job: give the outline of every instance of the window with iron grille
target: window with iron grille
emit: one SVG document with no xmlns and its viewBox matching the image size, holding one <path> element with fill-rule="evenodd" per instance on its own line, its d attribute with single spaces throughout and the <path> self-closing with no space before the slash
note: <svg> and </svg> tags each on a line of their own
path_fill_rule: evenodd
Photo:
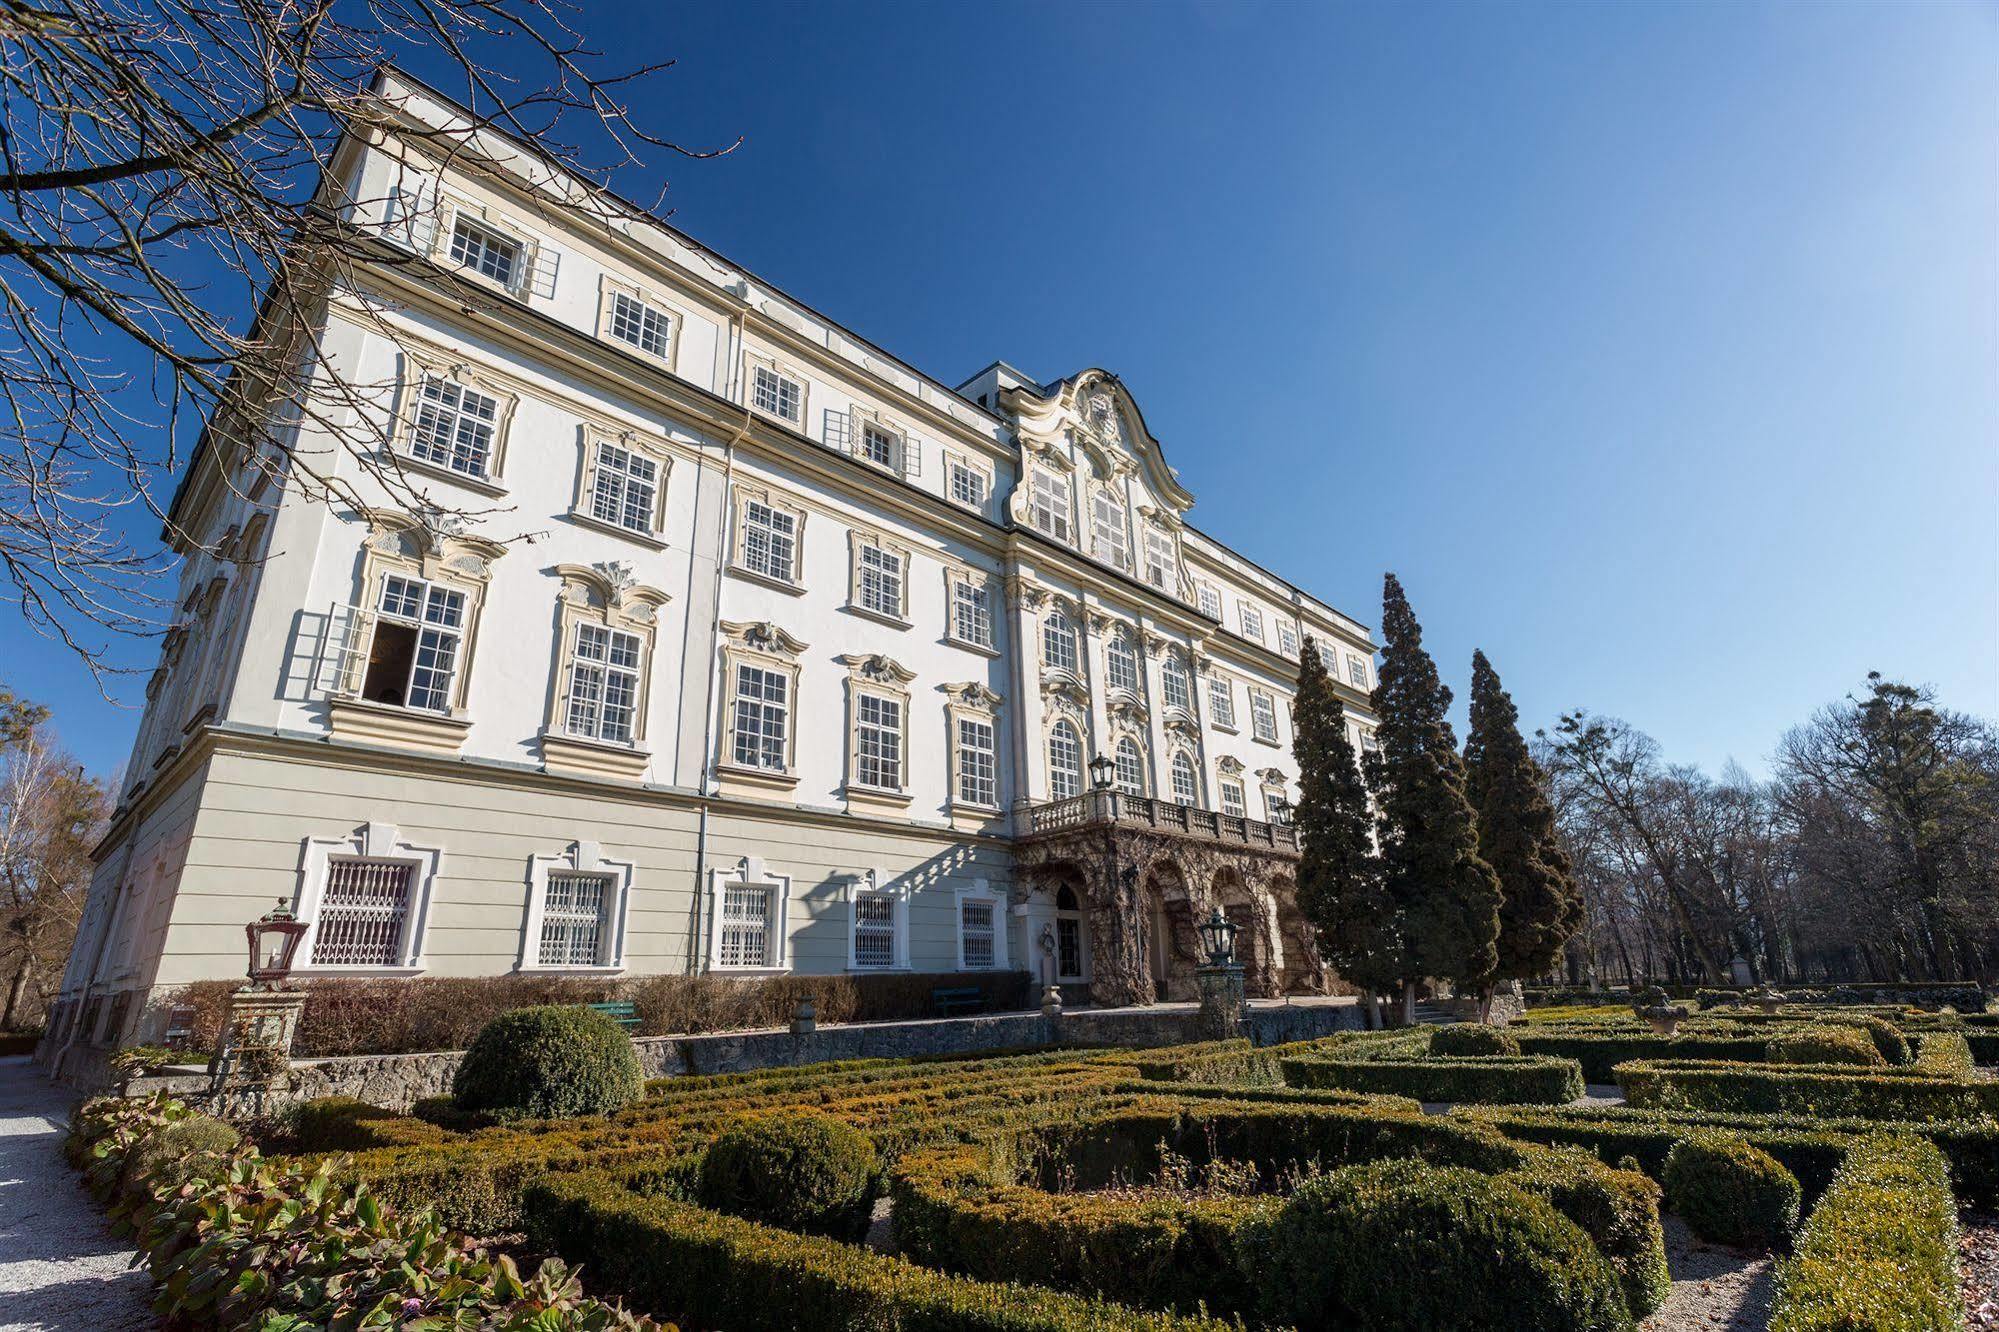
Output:
<svg viewBox="0 0 1999 1332">
<path fill-rule="evenodd" d="M 611 899 L 612 881 L 605 875 L 572 872 L 550 872 L 547 877 L 537 960 L 542 966 L 594 966 L 602 962 L 606 903 Z"/>
<path fill-rule="evenodd" d="M 1124 737 L 1119 740 L 1115 750 L 1115 784 L 1122 793 L 1134 796 L 1143 796 L 1145 792 L 1145 778 L 1143 757 L 1135 741 L 1128 737 Z"/>
<path fill-rule="evenodd" d="M 1246 794 L 1243 786 L 1240 782 L 1224 778 L 1219 784 L 1222 813 L 1237 817 L 1246 817 Z"/>
<path fill-rule="evenodd" d="M 953 633 L 960 641 L 986 648 L 993 647 L 993 626 L 989 591 L 985 583 L 966 578 L 958 578 L 953 580 Z"/>
<path fill-rule="evenodd" d="M 886 617 L 902 619 L 903 564 L 900 555 L 875 545 L 862 545 L 858 551 L 858 603 L 864 609 Z"/>
<path fill-rule="evenodd" d="M 613 337 L 626 342 L 653 356 L 666 357 L 670 348 L 671 317 L 663 311 L 623 293 L 612 293 L 608 330 Z"/>
<path fill-rule="evenodd" d="M 1163 660 L 1161 670 L 1162 696 L 1165 706 L 1187 712 L 1192 711 L 1190 684 L 1186 665 L 1176 654 L 1169 651 Z"/>
<path fill-rule="evenodd" d="M 796 545 L 797 517 L 754 498 L 744 504 L 744 526 L 743 563 L 750 572 L 789 583 L 796 582 Z"/>
<path fill-rule="evenodd" d="M 1198 781 L 1193 762 L 1185 752 L 1175 753 L 1171 766 L 1171 782 L 1175 801 L 1184 806 L 1194 806 L 1198 800 Z"/>
<path fill-rule="evenodd" d="M 1048 742 L 1050 797 L 1057 800 L 1072 798 L 1081 794 L 1082 784 L 1081 747 L 1077 732 L 1068 720 L 1060 720 L 1051 730 Z"/>
<path fill-rule="evenodd" d="M 451 260 L 507 288 L 512 288 L 520 271 L 523 247 L 520 242 L 471 219 L 461 217 L 455 221 L 450 248 Z"/>
<path fill-rule="evenodd" d="M 1109 638 L 1106 644 L 1106 679 L 1109 687 L 1136 693 L 1139 687 L 1137 655 L 1134 649 L 1122 634 L 1116 634 Z"/>
<path fill-rule="evenodd" d="M 655 530 L 659 467 L 657 462 L 635 451 L 603 441 L 598 441 L 592 484 L 591 514 L 595 519 L 643 534 L 649 534 Z"/>
<path fill-rule="evenodd" d="M 1078 645 L 1075 626 L 1063 612 L 1050 612 L 1044 623 L 1043 638 L 1045 667 L 1074 674 L 1078 672 Z"/>
<path fill-rule="evenodd" d="M 1033 474 L 1031 493 L 1030 519 L 1034 527 L 1045 534 L 1065 542 L 1071 541 L 1071 491 L 1068 479 L 1038 468 Z"/>
<path fill-rule="evenodd" d="M 797 381 L 766 367 L 757 366 L 753 375 L 753 403 L 757 409 L 791 422 L 796 423 L 801 419 L 803 394 L 802 387 Z"/>
<path fill-rule="evenodd" d="M 638 635 L 593 624 L 579 624 L 572 658 L 566 727 L 570 733 L 620 744 L 630 744 L 634 738 L 643 644 Z"/>
<path fill-rule="evenodd" d="M 1266 694 L 1253 691 L 1250 696 L 1253 733 L 1258 740 L 1275 742 L 1277 738 L 1277 727 L 1273 700 Z"/>
<path fill-rule="evenodd" d="M 1093 497 L 1093 553 L 1097 559 L 1121 569 L 1128 568 L 1130 558 L 1126 520 L 1122 502 L 1116 494 L 1107 489 L 1099 489 Z"/>
<path fill-rule="evenodd" d="M 889 968 L 896 964 L 897 949 L 896 930 L 896 903 L 891 895 L 877 891 L 857 891 L 853 900 L 853 955 L 855 968 Z"/>
<path fill-rule="evenodd" d="M 770 908 L 773 888 L 763 885 L 729 884 L 723 886 L 718 936 L 718 956 L 721 967 L 755 968 L 769 966 L 771 934 Z"/>
<path fill-rule="evenodd" d="M 787 769 L 787 743 L 790 679 L 785 673 L 748 664 L 738 664 L 733 746 L 734 761 L 742 766 L 780 771 Z"/>
<path fill-rule="evenodd" d="M 859 694 L 856 699 L 856 736 L 857 780 L 861 785 L 892 790 L 901 790 L 902 732 L 902 706 L 899 701 L 869 694 Z"/>
<path fill-rule="evenodd" d="M 402 942 L 417 866 L 406 862 L 334 857 L 328 861 L 326 882 L 318 903 L 310 962 L 316 966 L 395 966 L 404 962 Z"/>
<path fill-rule="evenodd" d="M 960 904 L 961 949 L 965 968 L 969 970 L 990 969 L 996 965 L 997 915 L 994 902 L 987 899 L 963 899 Z"/>
<path fill-rule="evenodd" d="M 420 383 L 409 448 L 416 459 L 481 479 L 488 475 L 500 405 L 496 398 L 447 379 L 426 375 Z"/>
<path fill-rule="evenodd" d="M 986 721 L 961 717 L 958 721 L 959 798 L 964 803 L 987 807 L 997 807 L 996 762 L 996 740 L 994 727 Z"/>
<path fill-rule="evenodd" d="M 1211 679 L 1209 685 L 1211 721 L 1215 726 L 1233 729 L 1236 725 L 1233 707 L 1233 691 L 1229 681 L 1219 677 Z"/>
</svg>

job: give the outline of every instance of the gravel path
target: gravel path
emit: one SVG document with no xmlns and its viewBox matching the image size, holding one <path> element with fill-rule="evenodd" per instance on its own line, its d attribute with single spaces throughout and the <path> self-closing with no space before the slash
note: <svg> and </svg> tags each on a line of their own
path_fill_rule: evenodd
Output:
<svg viewBox="0 0 1999 1332">
<path fill-rule="evenodd" d="M 1669 1214 L 1662 1217 L 1672 1286 L 1664 1305 L 1642 1324 L 1643 1332 L 1764 1332 L 1770 1317 L 1773 1292 L 1773 1260 L 1768 1254 L 1723 1248 L 1698 1239 L 1678 1217 Z"/>
<path fill-rule="evenodd" d="M 1987 1329 L 1999 1329 L 1999 1215 L 1966 1212 L 1961 1215 L 1960 1256 L 1968 1328 L 1982 1332 Z"/>
<path fill-rule="evenodd" d="M 130 1269 L 131 1247 L 111 1234 L 99 1208 L 61 1157 L 60 1144 L 73 1097 L 45 1081 L 25 1056 L 0 1058 L 0 1331 L 129 1332 L 158 1327 L 149 1307 L 153 1289 L 145 1271 Z"/>
</svg>

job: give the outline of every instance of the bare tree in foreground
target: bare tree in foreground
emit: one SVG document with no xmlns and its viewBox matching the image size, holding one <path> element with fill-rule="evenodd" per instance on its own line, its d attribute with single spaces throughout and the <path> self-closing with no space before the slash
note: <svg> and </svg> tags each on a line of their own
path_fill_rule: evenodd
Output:
<svg viewBox="0 0 1999 1332">
<path fill-rule="evenodd" d="M 379 428 L 353 425 L 371 389 L 317 374 L 309 312 L 354 264 L 381 251 L 327 203 L 322 181 L 340 131 L 407 123 L 370 82 L 383 63 L 413 60 L 474 113 L 468 126 L 432 135 L 427 150 L 443 162 L 471 152 L 480 130 L 531 140 L 550 161 L 599 183 L 649 144 L 699 157 L 634 126 L 621 98 L 658 64 L 605 73 L 553 0 L 84 0 L 46 5 L 0 2 L 0 511 L 0 585 L 32 628 L 65 644 L 101 676 L 117 637 L 154 630 L 170 614 L 157 577 L 173 560 L 152 536 L 166 522 L 171 485 L 206 421 L 258 468 L 302 492 L 353 502 L 353 468 L 338 468 L 344 454 L 414 512 L 444 510 L 380 448 Z M 605 192 L 571 203 L 629 214 Z M 317 437 L 312 452 L 289 442 Z"/>
</svg>

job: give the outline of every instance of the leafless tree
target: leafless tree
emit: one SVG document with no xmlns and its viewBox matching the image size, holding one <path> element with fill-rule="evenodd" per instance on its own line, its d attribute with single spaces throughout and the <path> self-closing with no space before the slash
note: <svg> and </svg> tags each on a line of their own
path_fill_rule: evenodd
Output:
<svg viewBox="0 0 1999 1332">
<path fill-rule="evenodd" d="M 358 263 L 426 263 L 420 255 L 390 252 L 350 222 L 360 201 L 333 192 L 327 174 L 340 132 L 424 134 L 372 77 L 384 63 L 415 61 L 472 114 L 461 126 L 430 132 L 424 150 L 445 164 L 478 156 L 500 135 L 533 143 L 546 161 L 591 183 L 570 205 L 611 215 L 636 211 L 608 192 L 610 177 L 648 146 L 705 157 L 645 132 L 626 113 L 630 87 L 665 64 L 605 71 L 554 0 L 68 0 L 42 5 L 0 0 L 0 567 L 7 595 L 34 629 L 63 642 L 102 676 L 118 637 L 157 629 L 169 615 L 158 576 L 173 557 L 152 535 L 168 522 L 170 484 L 205 428 L 259 473 L 305 492 L 353 501 L 353 456 L 394 502 L 417 512 L 448 511 L 380 447 L 378 415 L 353 410 L 372 390 L 320 372 L 312 312 Z"/>
</svg>

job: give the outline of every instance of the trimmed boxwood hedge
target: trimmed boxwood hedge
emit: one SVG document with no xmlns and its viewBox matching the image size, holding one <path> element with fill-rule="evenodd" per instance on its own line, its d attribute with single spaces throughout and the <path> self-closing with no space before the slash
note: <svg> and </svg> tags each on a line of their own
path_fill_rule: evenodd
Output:
<svg viewBox="0 0 1999 1332">
<path fill-rule="evenodd" d="M 1800 1065 L 1847 1065 L 1861 1067 L 1885 1067 L 1888 1063 L 1877 1047 L 1870 1033 L 1856 1026 L 1813 1024 L 1779 1032 L 1766 1043 L 1765 1058 L 1770 1063 Z"/>
<path fill-rule="evenodd" d="M 637 1101 L 643 1093 L 643 1073 L 631 1042 L 621 1026 L 607 1014 L 584 1007 L 552 1005 L 515 1010 L 495 1018 L 483 1028 L 466 1053 L 454 1077 L 454 1097 L 460 1108 L 487 1113 L 498 1119 L 549 1118 L 608 1113 Z"/>
<path fill-rule="evenodd" d="M 1707 1110 L 1911 1120 L 1975 1118 L 1999 1110 L 1999 1083 L 1930 1075 L 1922 1066 L 1865 1070 L 1829 1065 L 1774 1065 L 1670 1060 L 1640 1061 L 1621 1064 L 1613 1072 L 1629 1103 L 1640 1108 Z"/>
<path fill-rule="evenodd" d="M 1771 1156 L 1752 1145 L 1739 1134 L 1706 1129 L 1684 1138 L 1671 1149 L 1664 1164 L 1663 1178 L 1669 1206 L 1701 1237 L 1715 1242 L 1746 1247 L 1770 1247 L 1784 1242 L 1796 1227 L 1802 1190 L 1795 1176 Z"/>
<path fill-rule="evenodd" d="M 1431 1038 L 1430 1053 L 1440 1056 L 1518 1056 L 1523 1053 L 1518 1039 L 1505 1028 L 1479 1023 L 1454 1023 L 1437 1028 Z"/>
<path fill-rule="evenodd" d="M 871 1140 L 857 1128 L 838 1119 L 814 1113 L 800 1113 L 785 1117 L 752 1120 L 725 1133 L 707 1149 L 700 1171 L 699 1196 L 705 1206 L 785 1228 L 858 1241 L 865 1234 L 880 1181 L 880 1162 Z"/>
<path fill-rule="evenodd" d="M 1851 1154 L 1800 1233 L 1794 1254 L 1778 1266 L 1770 1332 L 1951 1332 L 1964 1326 L 1956 1210 L 1942 1153 L 1921 1139 L 1880 1137 L 1862 1141 Z"/>
<path fill-rule="evenodd" d="M 1612 1028 L 1592 1028 L 1561 1025 L 1534 1028 L 1521 1026 L 1515 1032 L 1522 1054 L 1550 1056 L 1577 1060 L 1588 1083 L 1605 1084 L 1613 1082 L 1615 1065 L 1637 1059 L 1680 1059 L 1753 1061 L 1763 1058 L 1766 1042 L 1764 1035 L 1728 1036 L 1697 1034 L 1686 1030 L 1672 1038 L 1660 1036 L 1631 1022 Z"/>
<path fill-rule="evenodd" d="M 1287 1085 L 1408 1096 L 1424 1102 L 1565 1104 L 1584 1093 L 1583 1073 L 1576 1060 L 1546 1056 L 1436 1057 L 1342 1057 L 1338 1055 L 1307 1055 L 1283 1059 L 1282 1066 Z"/>
<path fill-rule="evenodd" d="M 1288 1057 L 1335 1050 L 1376 1054 L 1420 1054 L 1429 1048 L 1431 1029 L 1422 1027 L 1382 1031 L 1341 1033 L 1325 1038 L 1257 1048 L 1245 1038 L 1107 1057 L 1129 1060 L 1147 1080 L 1233 1086 L 1282 1083 L 1281 1061 Z"/>
</svg>

